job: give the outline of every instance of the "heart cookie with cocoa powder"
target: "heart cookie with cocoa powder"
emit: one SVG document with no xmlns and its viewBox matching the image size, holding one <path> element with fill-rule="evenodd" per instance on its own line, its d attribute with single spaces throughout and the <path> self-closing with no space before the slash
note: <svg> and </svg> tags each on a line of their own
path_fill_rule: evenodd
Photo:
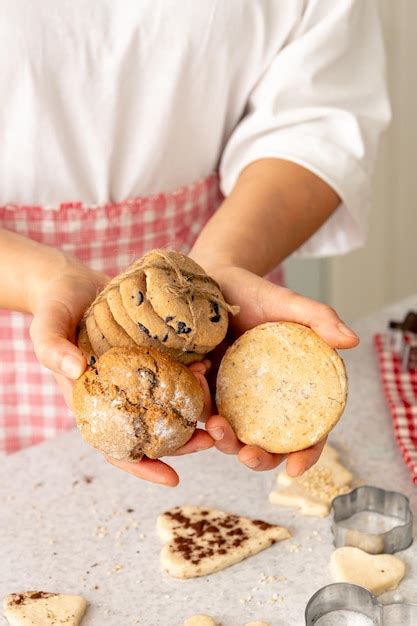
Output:
<svg viewBox="0 0 417 626">
<path fill-rule="evenodd" d="M 67 626 L 79 626 L 87 607 L 87 601 L 81 596 L 39 591 L 27 591 L 19 593 L 13 593 L 7 596 L 3 602 L 4 615 L 7 621 L 10 626 L 51 626 L 59 624 L 64 624 Z"/>
<path fill-rule="evenodd" d="M 278 541 L 290 538 L 290 534 L 286 528 L 261 521 L 235 515 L 219 510 L 200 507 L 186 506 L 172 509 L 160 515 L 157 521 L 157 530 L 161 539 L 167 542 L 161 552 L 161 568 L 172 576 L 178 578 L 190 578 L 202 576 L 219 571 L 237 563 L 267 548 Z"/>
</svg>

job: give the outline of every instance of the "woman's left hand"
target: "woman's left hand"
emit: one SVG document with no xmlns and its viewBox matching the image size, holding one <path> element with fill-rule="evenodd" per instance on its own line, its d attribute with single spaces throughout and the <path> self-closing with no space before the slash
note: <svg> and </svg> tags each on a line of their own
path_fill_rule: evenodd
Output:
<svg viewBox="0 0 417 626">
<path fill-rule="evenodd" d="M 240 306 L 241 312 L 232 320 L 232 327 L 237 337 L 247 330 L 265 322 L 278 321 L 292 321 L 310 327 L 332 347 L 344 349 L 355 347 L 359 342 L 357 335 L 344 325 L 334 309 L 324 304 L 303 296 L 283 287 L 274 284 L 242 268 L 231 266 L 216 268 L 205 266 L 206 271 L 217 280 L 227 301 L 231 304 Z M 215 415 L 208 418 L 206 425 L 207 431 L 215 441 L 216 448 L 227 454 L 236 454 L 240 462 L 253 470 L 260 471 L 273 469 L 287 457 L 287 472 L 292 476 L 299 476 L 317 461 L 325 444 L 325 440 L 308 449 L 286 455 L 271 454 L 256 446 L 245 445 L 238 440 L 227 420 L 223 416 Z"/>
</svg>

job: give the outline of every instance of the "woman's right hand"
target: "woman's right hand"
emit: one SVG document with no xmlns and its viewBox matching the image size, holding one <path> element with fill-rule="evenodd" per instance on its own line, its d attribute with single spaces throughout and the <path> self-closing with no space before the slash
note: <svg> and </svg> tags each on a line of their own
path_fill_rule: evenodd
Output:
<svg viewBox="0 0 417 626">
<path fill-rule="evenodd" d="M 63 393 L 67 406 L 71 406 L 73 380 L 77 379 L 84 371 L 87 365 L 85 357 L 76 345 L 76 328 L 84 312 L 110 278 L 103 273 L 93 270 L 74 257 L 58 252 L 53 263 L 49 264 L 50 271 L 49 275 L 44 274 L 32 282 L 27 291 L 28 308 L 34 316 L 30 328 L 30 334 L 36 355 L 40 363 L 52 371 Z"/>
<path fill-rule="evenodd" d="M 76 345 L 76 333 L 77 325 L 84 312 L 109 280 L 108 276 L 87 267 L 75 258 L 59 253 L 49 265 L 50 271 L 44 272 L 29 284 L 26 297 L 28 308 L 34 316 L 30 328 L 30 334 L 36 355 L 40 363 L 52 371 L 70 410 L 72 403 L 72 390 L 74 382 L 85 370 L 87 366 L 86 359 Z M 142 479 L 168 486 L 176 486 L 180 478 L 172 467 L 160 460 L 144 459 L 138 462 L 126 463 L 107 458 L 110 463 Z M 197 429 L 188 443 L 175 453 L 177 455 L 187 454 L 212 447 L 214 442 L 206 431 Z M 210 395 L 205 377 L 207 366 L 203 363 L 192 364 L 191 369 L 200 382 L 205 396 L 205 408 L 202 420 L 210 414 Z"/>
</svg>

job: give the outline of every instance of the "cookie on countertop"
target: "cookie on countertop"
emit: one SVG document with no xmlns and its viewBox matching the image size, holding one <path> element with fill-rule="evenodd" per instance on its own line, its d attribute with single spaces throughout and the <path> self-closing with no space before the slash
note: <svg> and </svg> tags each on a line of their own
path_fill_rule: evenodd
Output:
<svg viewBox="0 0 417 626">
<path fill-rule="evenodd" d="M 375 595 L 379 595 L 387 591 L 396 589 L 403 578 L 405 573 L 405 564 L 399 557 L 388 554 L 381 554 L 373 555 L 355 547 L 345 546 L 337 549 L 332 553 L 330 565 L 331 573 L 335 582 L 343 582 L 355 584 L 365 588 Z"/>
<path fill-rule="evenodd" d="M 287 322 L 273 322 L 260 325 L 244 333 L 227 351 L 221 362 L 217 378 L 216 403 L 220 414 L 228 420 L 240 440 L 245 444 L 256 445 L 272 453 L 288 453 L 305 449 L 324 439 L 341 417 L 347 400 L 347 377 L 343 362 L 339 355 L 312 330 L 299 324 Z"/>
<path fill-rule="evenodd" d="M 299 509 L 302 514 L 323 517 L 329 514 L 332 501 L 337 496 L 351 491 L 351 484 L 353 476 L 339 461 L 339 453 L 327 443 L 317 463 L 299 477 L 291 477 L 284 470 L 279 473 L 277 479 L 277 488 L 268 496 L 271 503 Z"/>
<path fill-rule="evenodd" d="M 172 509 L 158 516 L 157 527 L 159 536 L 166 543 L 161 552 L 161 568 L 172 576 L 178 578 L 190 578 L 202 576 L 219 571 L 255 554 L 277 542 L 289 538 L 290 534 L 286 528 L 261 521 L 235 515 L 219 510 L 202 507 L 185 506 Z"/>
<path fill-rule="evenodd" d="M 64 624 L 67 626 L 78 626 L 84 616 L 87 606 L 87 602 L 83 597 L 75 595 L 69 595 L 39 591 L 26 591 L 28 592 L 14 593 L 9 595 L 4 599 L 3 604 L 4 614 L 10 626 L 54 626 L 58 624 Z"/>
<path fill-rule="evenodd" d="M 217 622 L 213 621 L 215 620 L 209 616 L 205 615 L 196 615 L 189 618 L 184 622 L 183 626 L 218 626 Z"/>
<path fill-rule="evenodd" d="M 105 454 L 122 461 L 140 460 L 143 455 L 153 459 L 175 452 L 191 438 L 203 409 L 204 395 L 197 379 L 187 367 L 156 350 L 137 346 L 130 348 L 113 347 L 105 353 L 75 382 L 73 392 L 73 410 L 78 426 L 85 441 Z"/>
</svg>

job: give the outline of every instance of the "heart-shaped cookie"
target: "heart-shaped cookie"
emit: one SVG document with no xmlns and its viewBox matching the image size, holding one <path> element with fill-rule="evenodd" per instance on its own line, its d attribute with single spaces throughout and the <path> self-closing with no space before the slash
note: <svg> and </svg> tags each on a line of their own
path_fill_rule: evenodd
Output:
<svg viewBox="0 0 417 626">
<path fill-rule="evenodd" d="M 78 626 L 80 623 L 86 610 L 87 602 L 81 596 L 53 593 L 38 591 L 28 591 L 26 592 L 9 594 L 3 601 L 4 614 L 10 626 L 45 626 L 59 624 L 64 624 L 68 626 Z"/>
<path fill-rule="evenodd" d="M 404 576 L 405 570 L 404 562 L 396 556 L 386 554 L 372 555 L 358 548 L 352 547 L 341 547 L 333 552 L 330 563 L 331 572 L 335 582 L 343 582 L 352 583 L 366 588 L 375 595 L 379 595 L 390 590 L 396 589 L 398 585 Z"/>
<path fill-rule="evenodd" d="M 287 529 L 258 520 L 237 516 L 220 510 L 189 506 L 175 508 L 160 515 L 157 522 L 157 528 L 160 538 L 168 543 L 161 550 L 161 566 L 169 574 L 178 578 L 190 578 L 207 575 L 219 571 L 261 551 L 274 543 L 291 537 Z"/>
</svg>

